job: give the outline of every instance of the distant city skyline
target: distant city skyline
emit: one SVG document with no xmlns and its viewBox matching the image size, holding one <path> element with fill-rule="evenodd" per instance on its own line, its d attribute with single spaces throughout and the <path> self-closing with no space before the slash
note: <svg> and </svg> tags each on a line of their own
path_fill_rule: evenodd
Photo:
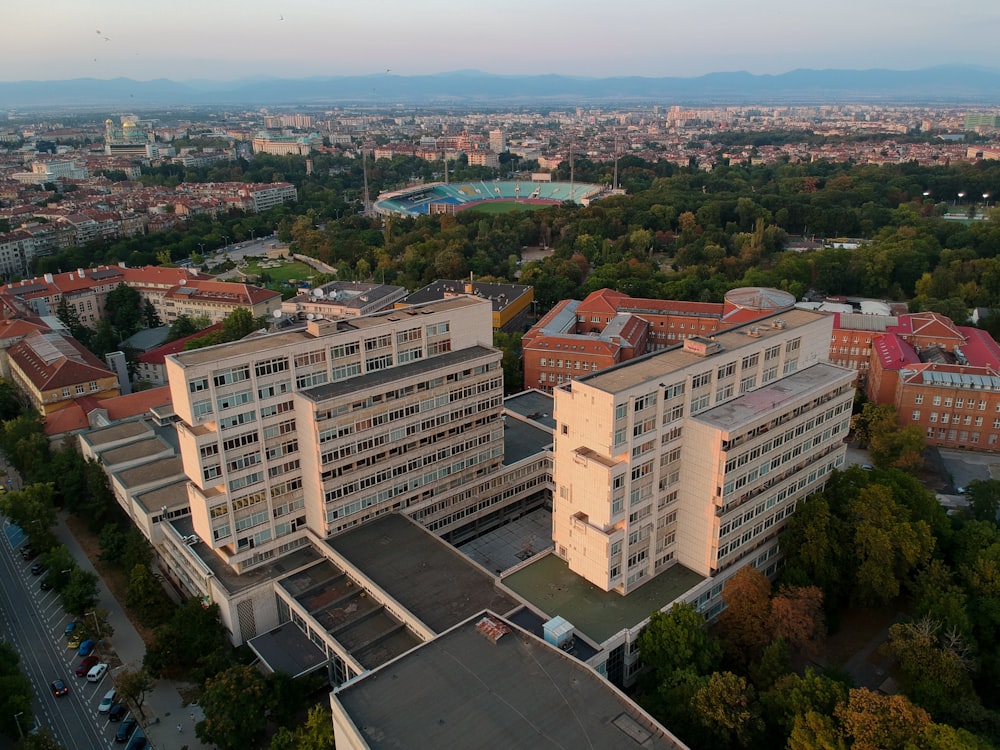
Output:
<svg viewBox="0 0 1000 750">
<path fill-rule="evenodd" d="M 292 77 L 372 74 L 410 76 L 471 69 L 497 74 L 557 74 L 587 77 L 638 76 L 697 76 L 715 72 L 744 70 L 757 74 L 778 74 L 799 68 L 886 69 L 906 70 L 950 63 L 999 68 L 994 46 L 1000 35 L 1000 3 L 978 0 L 958 13 L 929 0 L 844 0 L 823 5 L 792 0 L 724 0 L 690 1 L 634 0 L 616 5 L 594 0 L 545 0 L 532 4 L 381 0 L 378 4 L 318 3 L 290 0 L 279 3 L 248 3 L 237 0 L 179 1 L 166 5 L 125 6 L 106 0 L 52 0 L 47 3 L 21 3 L 7 9 L 0 35 L 0 81 L 100 78 L 231 80 L 259 76 Z"/>
</svg>

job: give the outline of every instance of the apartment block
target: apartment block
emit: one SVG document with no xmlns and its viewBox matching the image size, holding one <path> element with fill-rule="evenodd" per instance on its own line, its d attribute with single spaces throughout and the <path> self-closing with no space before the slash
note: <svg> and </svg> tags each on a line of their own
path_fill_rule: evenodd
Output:
<svg viewBox="0 0 1000 750">
<path fill-rule="evenodd" d="M 557 553 L 573 571 L 601 589 L 625 595 L 677 564 L 708 578 L 777 556 L 776 536 L 801 499 L 823 487 L 828 473 L 843 463 L 854 391 L 852 371 L 827 362 L 833 318 L 808 311 L 792 309 L 706 337 L 692 337 L 668 350 L 650 354 L 571 381 L 554 391 L 556 421 L 553 514 L 553 537 Z"/>
<path fill-rule="evenodd" d="M 385 513 L 402 510 L 472 484 L 502 467 L 503 449 L 501 353 L 491 348 L 491 305 L 486 301 L 464 296 L 400 310 L 389 310 L 349 321 L 310 321 L 303 327 L 166 357 L 166 363 L 189 494 L 194 532 L 239 572 L 307 543 L 310 533 L 321 539 Z"/>
</svg>

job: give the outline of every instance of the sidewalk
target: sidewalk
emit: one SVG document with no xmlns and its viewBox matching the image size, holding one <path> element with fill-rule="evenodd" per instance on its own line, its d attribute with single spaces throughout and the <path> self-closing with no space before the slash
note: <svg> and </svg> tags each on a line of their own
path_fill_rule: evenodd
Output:
<svg viewBox="0 0 1000 750">
<path fill-rule="evenodd" d="M 146 695 L 142 709 L 144 717 L 140 721 L 153 750 L 212 750 L 213 746 L 202 744 L 195 735 L 195 723 L 202 720 L 203 714 L 200 706 L 185 705 L 180 691 L 191 686 L 186 683 L 160 679 L 156 680 L 151 691 Z M 114 629 L 114 636 L 105 644 L 105 648 L 115 653 L 123 665 L 136 669 L 140 667 L 145 653 L 145 645 L 140 636 L 117 602 L 104 585 L 103 579 L 98 578 L 99 605 L 109 612 L 108 620 Z M 67 547 L 81 568 L 97 573 L 65 523 L 65 513 L 60 512 L 57 526 L 54 531 L 57 539 Z"/>
</svg>

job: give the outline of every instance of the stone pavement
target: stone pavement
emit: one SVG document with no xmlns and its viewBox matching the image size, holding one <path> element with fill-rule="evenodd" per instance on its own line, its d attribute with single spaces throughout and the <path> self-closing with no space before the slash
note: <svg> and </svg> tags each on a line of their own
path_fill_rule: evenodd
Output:
<svg viewBox="0 0 1000 750">
<path fill-rule="evenodd" d="M 191 685 L 163 679 L 155 681 L 153 689 L 146 695 L 143 707 L 144 716 L 140 721 L 153 750 L 208 750 L 214 746 L 202 744 L 195 735 L 195 723 L 203 718 L 202 709 L 196 705 L 186 705 L 180 692 Z M 98 582 L 99 600 L 98 605 L 108 611 L 110 623 L 114 629 L 114 634 L 105 647 L 117 655 L 122 665 L 135 669 L 141 666 L 145 650 L 144 642 L 117 602 L 99 577 Z M 55 535 L 68 549 L 82 569 L 97 572 L 65 524 L 65 513 L 60 513 Z"/>
</svg>

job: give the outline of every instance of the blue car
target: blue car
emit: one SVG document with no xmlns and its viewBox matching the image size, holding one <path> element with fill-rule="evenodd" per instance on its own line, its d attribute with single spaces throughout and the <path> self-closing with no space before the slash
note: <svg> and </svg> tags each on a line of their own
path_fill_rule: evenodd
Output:
<svg viewBox="0 0 1000 750">
<path fill-rule="evenodd" d="M 68 638 L 76 629 L 80 623 L 74 620 L 67 625 L 65 629 L 65 636 Z"/>
<path fill-rule="evenodd" d="M 89 655 L 93 650 L 95 646 L 95 643 L 93 639 L 87 639 L 80 644 L 77 655 L 79 657 L 85 657 Z"/>
</svg>

